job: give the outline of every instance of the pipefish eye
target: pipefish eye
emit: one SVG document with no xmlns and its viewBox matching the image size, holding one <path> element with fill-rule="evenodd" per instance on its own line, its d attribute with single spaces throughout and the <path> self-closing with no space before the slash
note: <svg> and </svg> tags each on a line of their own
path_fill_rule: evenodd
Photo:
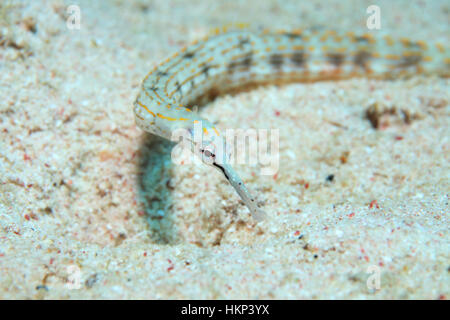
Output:
<svg viewBox="0 0 450 320">
<path fill-rule="evenodd" d="M 204 153 L 206 157 L 210 157 L 215 158 L 215 154 L 208 150 L 204 150 Z"/>
<path fill-rule="evenodd" d="M 216 155 L 214 153 L 207 149 L 202 149 L 200 150 L 202 154 L 202 159 L 205 163 L 210 164 L 214 163 Z"/>
</svg>

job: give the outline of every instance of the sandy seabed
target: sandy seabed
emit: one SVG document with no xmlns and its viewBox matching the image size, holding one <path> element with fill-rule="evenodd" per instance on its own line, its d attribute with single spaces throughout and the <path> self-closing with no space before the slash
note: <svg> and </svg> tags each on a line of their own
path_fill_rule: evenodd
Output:
<svg viewBox="0 0 450 320">
<path fill-rule="evenodd" d="M 0 299 L 322 299 L 448 299 L 450 274 L 448 222 L 449 160 L 449 80 L 435 77 L 419 77 L 386 81 L 361 79 L 263 87 L 248 92 L 220 97 L 199 111 L 220 128 L 275 128 L 280 130 L 280 170 L 274 175 L 260 176 L 260 167 L 240 165 L 237 169 L 269 217 L 256 225 L 234 191 L 220 173 L 202 164 L 176 165 L 171 162 L 171 144 L 141 131 L 135 124 L 132 105 L 145 74 L 161 60 L 188 43 L 209 33 L 212 28 L 237 21 L 277 29 L 320 27 L 365 32 L 366 8 L 371 4 L 380 5 L 383 30 L 395 37 L 408 37 L 449 43 L 449 1 L 304 1 L 80 1 L 1 1 L 0 5 Z M 67 7 L 73 3 L 81 8 L 81 29 L 72 31 L 66 27 Z M 378 128 L 367 116 L 368 109 L 377 111 Z M 372 286 L 380 279 L 378 290 Z"/>
</svg>

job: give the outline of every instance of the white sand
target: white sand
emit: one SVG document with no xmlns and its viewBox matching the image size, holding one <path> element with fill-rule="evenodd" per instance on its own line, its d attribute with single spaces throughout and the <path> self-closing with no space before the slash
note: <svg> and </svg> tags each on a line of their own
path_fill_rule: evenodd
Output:
<svg viewBox="0 0 450 320">
<path fill-rule="evenodd" d="M 280 128 L 280 170 L 276 176 L 259 176 L 259 167 L 237 166 L 238 171 L 256 194 L 270 218 L 255 226 L 232 188 L 219 173 L 204 165 L 171 166 L 170 145 L 139 130 L 134 123 L 132 105 L 144 75 L 158 62 L 187 43 L 208 33 L 212 28 L 231 22 L 247 22 L 276 29 L 318 26 L 365 32 L 365 9 L 372 1 L 303 1 L 250 1 L 222 4 L 199 1 L 101 1 L 1 1 L 0 10 L 0 164 L 0 298 L 63 299 L 69 298 L 226 299 L 404 298 L 447 299 L 449 292 L 448 192 L 449 188 L 449 80 L 434 78 L 419 78 L 391 81 L 355 80 L 261 88 L 234 96 L 223 96 L 200 111 L 210 120 L 217 121 L 220 128 Z M 448 1 L 375 1 L 382 9 L 382 27 L 392 35 L 448 42 Z M 77 2 L 82 10 L 81 30 L 66 29 L 66 6 Z M 384 110 L 394 108 L 398 114 L 383 116 L 376 131 L 365 117 L 365 110 L 375 105 Z M 366 285 L 371 265 L 380 270 L 380 290 L 372 290 Z M 68 289 L 69 279 L 81 284 L 79 289 Z M 411 124 L 404 123 L 404 112 L 411 116 Z M 333 173 L 333 182 L 325 181 Z"/>
</svg>

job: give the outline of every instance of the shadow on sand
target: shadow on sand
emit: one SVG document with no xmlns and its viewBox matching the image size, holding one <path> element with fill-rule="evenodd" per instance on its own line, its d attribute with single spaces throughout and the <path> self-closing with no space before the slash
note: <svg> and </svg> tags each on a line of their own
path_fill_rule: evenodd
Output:
<svg viewBox="0 0 450 320">
<path fill-rule="evenodd" d="M 145 217 L 149 225 L 151 233 L 151 238 L 155 243 L 164 244 L 171 244 L 175 243 L 176 233 L 172 219 L 173 202 L 170 183 L 171 172 L 173 168 L 171 160 L 171 153 L 174 143 L 150 134 L 145 134 L 141 142 L 138 164 L 139 168 L 138 183 L 138 204 L 143 207 L 145 213 Z"/>
</svg>

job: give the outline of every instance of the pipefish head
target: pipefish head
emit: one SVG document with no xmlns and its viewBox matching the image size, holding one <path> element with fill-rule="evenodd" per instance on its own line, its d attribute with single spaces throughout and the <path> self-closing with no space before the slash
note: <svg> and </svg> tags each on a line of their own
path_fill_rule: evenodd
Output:
<svg viewBox="0 0 450 320">
<path fill-rule="evenodd" d="M 225 138 L 220 135 L 216 129 L 209 128 L 209 129 L 205 127 L 201 141 L 194 141 L 194 151 L 201 159 L 205 164 L 217 167 L 229 162 L 231 158 L 232 154 L 232 148 L 227 145 Z"/>
<path fill-rule="evenodd" d="M 202 139 L 195 139 L 195 135 L 192 134 L 191 146 L 193 150 L 202 160 L 206 164 L 214 167 L 223 173 L 223 174 L 233 187 L 241 198 L 244 203 L 249 209 L 252 215 L 257 222 L 263 219 L 265 215 L 264 211 L 257 206 L 254 198 L 250 193 L 239 176 L 235 171 L 230 164 L 230 160 L 232 155 L 232 145 L 227 145 L 227 139 L 219 134 L 219 132 L 213 127 L 210 125 L 203 128 Z"/>
</svg>

